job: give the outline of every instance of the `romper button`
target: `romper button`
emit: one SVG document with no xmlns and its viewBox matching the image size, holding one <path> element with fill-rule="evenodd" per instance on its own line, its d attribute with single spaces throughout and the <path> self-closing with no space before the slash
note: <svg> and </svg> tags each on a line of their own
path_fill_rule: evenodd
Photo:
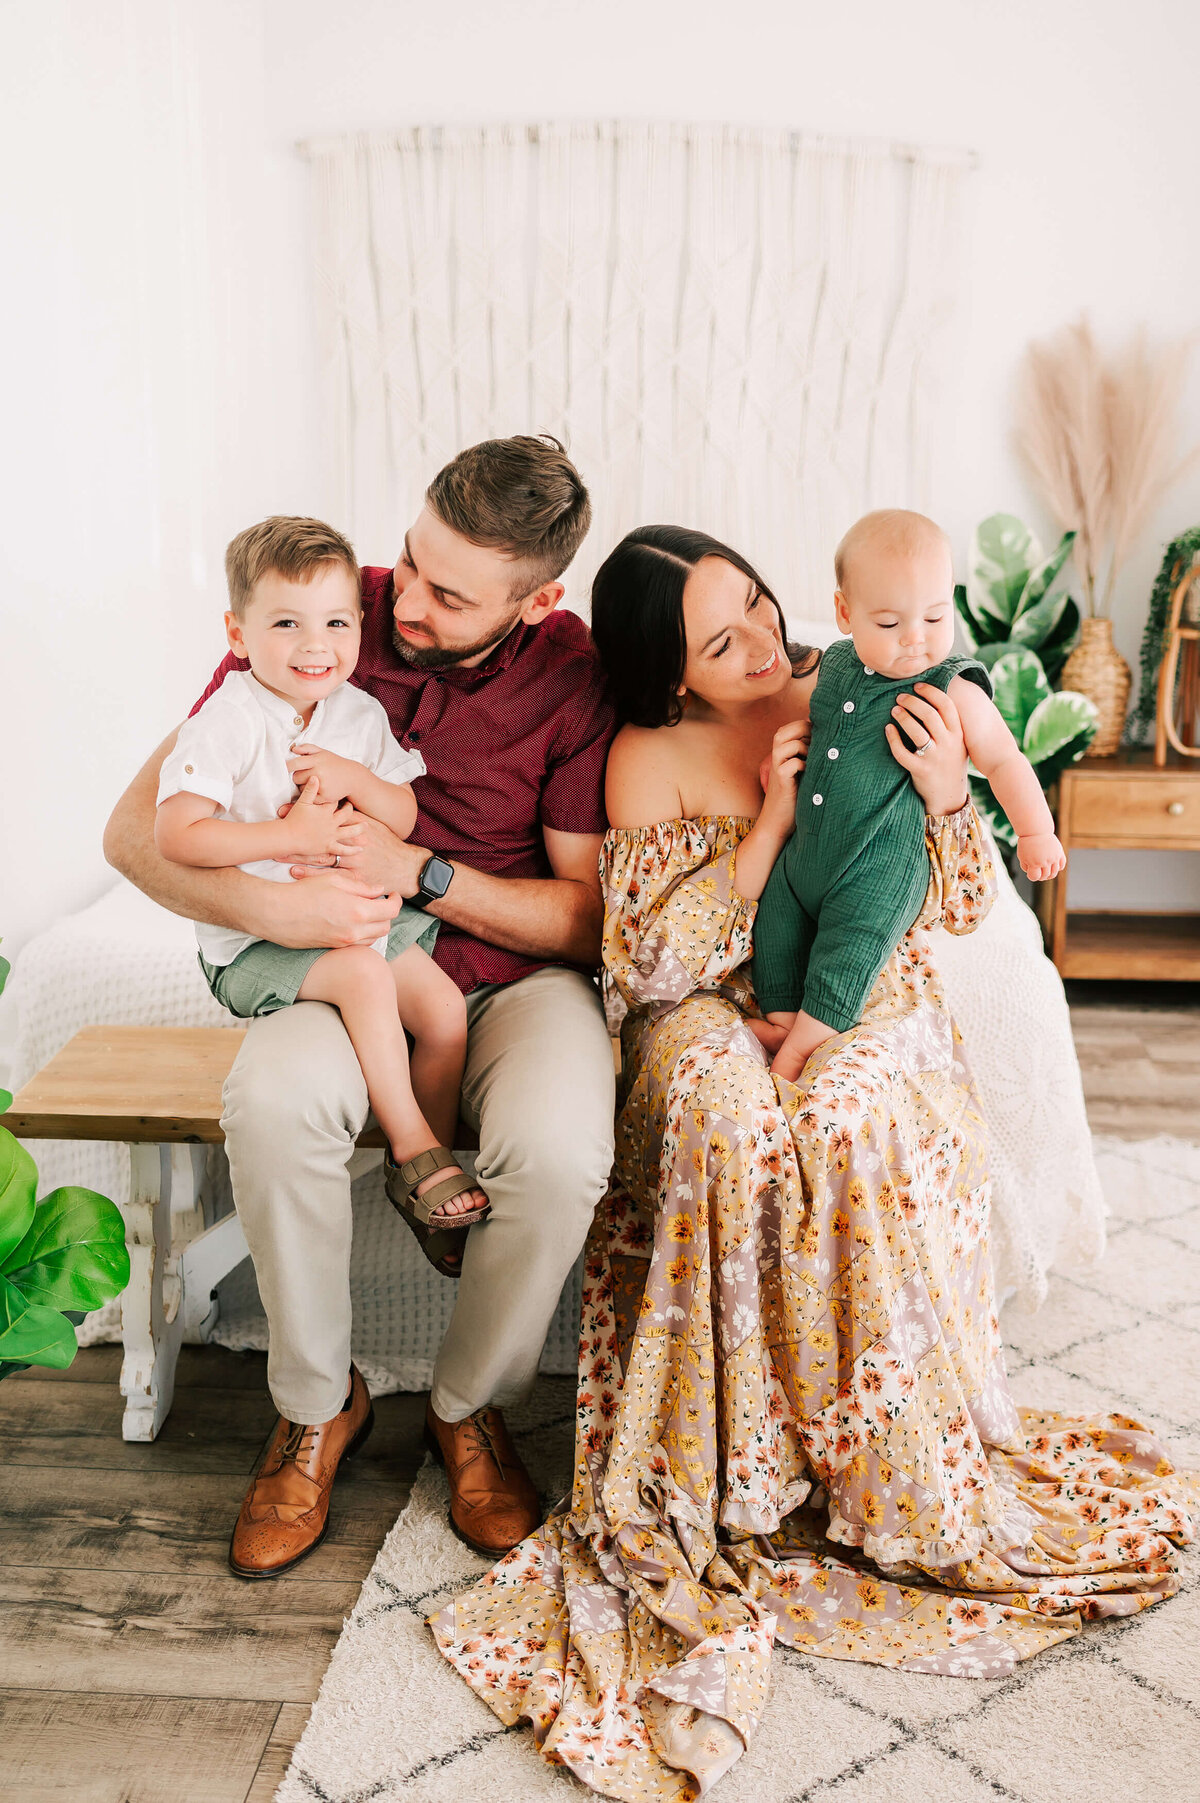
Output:
<svg viewBox="0 0 1200 1803">
<path fill-rule="evenodd" d="M 194 773 L 194 766 L 190 764 L 184 765 L 184 773 L 189 775 Z"/>
<path fill-rule="evenodd" d="M 812 798 L 813 804 L 815 806 L 819 806 L 823 804 L 824 796 L 819 793 L 815 793 Z"/>
<path fill-rule="evenodd" d="M 836 760 L 839 756 L 839 750 L 835 747 L 831 747 L 827 753 L 827 757 L 831 760 Z"/>
<path fill-rule="evenodd" d="M 852 713 L 855 709 L 855 704 L 851 701 L 846 701 L 843 705 L 843 711 L 846 713 Z"/>
<path fill-rule="evenodd" d="M 863 665 L 864 675 L 872 676 L 876 673 L 872 668 Z"/>
</svg>

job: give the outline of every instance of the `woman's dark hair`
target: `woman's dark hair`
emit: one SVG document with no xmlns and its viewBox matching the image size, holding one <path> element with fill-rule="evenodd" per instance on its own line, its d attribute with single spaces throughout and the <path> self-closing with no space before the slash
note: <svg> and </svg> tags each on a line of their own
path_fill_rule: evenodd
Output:
<svg viewBox="0 0 1200 1803">
<path fill-rule="evenodd" d="M 703 532 L 669 525 L 651 525 L 630 532 L 604 561 L 593 581 L 591 626 L 620 722 L 651 728 L 676 724 L 684 711 L 678 693 L 686 663 L 683 596 L 687 578 L 698 563 L 709 556 L 721 558 L 745 574 L 776 608 L 787 653 L 795 674 L 808 674 L 819 660 L 819 651 L 789 643 L 784 615 L 777 599 L 743 556 Z"/>
</svg>

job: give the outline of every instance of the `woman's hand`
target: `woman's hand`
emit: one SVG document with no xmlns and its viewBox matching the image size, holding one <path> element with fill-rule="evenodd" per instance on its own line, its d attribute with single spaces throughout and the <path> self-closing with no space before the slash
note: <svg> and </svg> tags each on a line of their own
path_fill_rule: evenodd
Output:
<svg viewBox="0 0 1200 1803">
<path fill-rule="evenodd" d="M 761 765 L 759 775 L 765 798 L 760 819 L 766 818 L 771 825 L 787 834 L 793 830 L 798 779 L 805 766 L 807 748 L 811 735 L 811 722 L 806 718 L 787 723 L 775 733 L 771 752 Z"/>
<path fill-rule="evenodd" d="M 924 803 L 927 814 L 938 816 L 956 813 L 968 800 L 966 747 L 958 711 L 947 694 L 930 684 L 915 684 L 916 695 L 901 694 L 892 714 L 917 749 L 909 751 L 895 724 L 889 723 L 885 730 L 892 756 L 912 775 L 914 787 Z"/>
</svg>

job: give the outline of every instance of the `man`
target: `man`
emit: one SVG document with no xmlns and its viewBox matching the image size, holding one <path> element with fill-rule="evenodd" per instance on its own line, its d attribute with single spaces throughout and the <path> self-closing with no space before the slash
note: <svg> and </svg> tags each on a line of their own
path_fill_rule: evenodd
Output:
<svg viewBox="0 0 1200 1803">
<path fill-rule="evenodd" d="M 591 522 L 587 491 L 557 440 L 521 437 L 485 442 L 462 453 L 433 480 L 394 571 L 364 568 L 362 649 L 353 681 L 384 704 L 397 740 L 421 752 L 429 774 L 416 784 L 420 810 L 410 842 L 362 818 L 356 854 L 340 868 L 295 871 L 296 883 L 272 884 L 234 869 L 204 870 L 167 863 L 153 848 L 157 777 L 175 734 L 154 753 L 115 808 L 104 842 L 109 862 L 172 911 L 292 947 L 367 945 L 385 932 L 403 900 L 415 897 L 443 922 L 434 956 L 467 995 L 469 1039 L 462 1114 L 479 1135 L 478 1173 L 491 1201 L 491 1218 L 466 1235 L 456 1309 L 435 1365 L 426 1433 L 450 1475 L 452 1525 L 477 1549 L 498 1556 L 538 1526 L 536 1493 L 508 1437 L 501 1411 L 529 1389 L 561 1287 L 580 1249 L 611 1166 L 614 1086 L 610 1046 L 592 973 L 598 961 L 603 907 L 598 878 L 604 767 L 614 722 L 586 627 L 559 606 L 564 572 Z M 289 1568 L 323 1537 L 337 1464 L 369 1431 L 370 1399 L 350 1359 L 350 1156 L 369 1109 L 362 1074 L 336 1009 L 302 1002 L 252 1022 L 225 1089 L 223 1122 L 233 1187 L 271 1330 L 268 1381 L 281 1418 L 235 1525 L 229 1562 L 241 1576 L 266 1578 Z M 240 664 L 227 656 L 202 700 Z"/>
</svg>

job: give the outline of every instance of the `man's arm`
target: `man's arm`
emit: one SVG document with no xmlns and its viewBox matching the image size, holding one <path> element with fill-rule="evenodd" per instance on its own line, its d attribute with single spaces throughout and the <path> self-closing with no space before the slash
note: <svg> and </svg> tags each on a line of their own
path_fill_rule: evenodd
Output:
<svg viewBox="0 0 1200 1803">
<path fill-rule="evenodd" d="M 543 836 L 553 876 L 548 878 L 497 877 L 452 860 L 455 875 L 443 900 L 428 904 L 428 912 L 487 943 L 528 956 L 596 966 L 600 960 L 603 909 L 598 864 L 603 835 L 567 833 L 544 827 Z M 378 821 L 360 817 L 359 850 L 343 856 L 343 864 L 359 878 L 364 888 L 383 886 L 410 900 L 417 892 L 419 875 L 431 852 L 399 839 Z M 298 888 L 327 883 L 343 873 L 293 867 L 293 875 L 303 879 Z"/>
<path fill-rule="evenodd" d="M 175 746 L 177 728 L 149 758 L 118 802 L 106 827 L 103 844 L 105 857 L 112 866 L 160 905 L 184 917 L 230 928 L 288 947 L 339 946 L 369 944 L 386 933 L 400 905 L 400 895 L 370 896 L 359 879 L 339 870 L 323 873 L 320 880 L 303 884 L 270 883 L 235 869 L 202 869 L 175 864 L 162 856 L 155 847 L 156 802 L 161 765 Z"/>
</svg>

